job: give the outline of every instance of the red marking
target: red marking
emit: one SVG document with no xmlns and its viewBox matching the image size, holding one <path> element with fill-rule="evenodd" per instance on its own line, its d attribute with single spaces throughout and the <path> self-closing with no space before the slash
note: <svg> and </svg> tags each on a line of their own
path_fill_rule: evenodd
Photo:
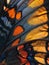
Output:
<svg viewBox="0 0 49 65">
<path fill-rule="evenodd" d="M 27 59 L 25 59 L 19 56 L 19 60 L 20 59 L 22 64 L 25 64 L 27 61 Z"/>
<path fill-rule="evenodd" d="M 17 50 L 20 50 L 24 48 L 24 45 L 19 45 L 21 46 L 18 46 Z"/>
<path fill-rule="evenodd" d="M 20 49 L 19 54 L 21 54 L 22 57 L 27 58 L 28 54 L 25 50 L 21 50 Z"/>
<path fill-rule="evenodd" d="M 30 62 L 28 62 L 24 65 L 30 65 Z"/>
</svg>

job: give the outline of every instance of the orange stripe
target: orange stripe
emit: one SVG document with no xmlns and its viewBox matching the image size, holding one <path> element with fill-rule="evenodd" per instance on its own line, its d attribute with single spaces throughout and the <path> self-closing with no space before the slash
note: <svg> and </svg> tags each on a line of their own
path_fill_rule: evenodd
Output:
<svg viewBox="0 0 49 65">
<path fill-rule="evenodd" d="M 15 36 L 21 34 L 24 30 L 22 26 L 18 26 L 14 29 L 13 36 Z"/>
</svg>

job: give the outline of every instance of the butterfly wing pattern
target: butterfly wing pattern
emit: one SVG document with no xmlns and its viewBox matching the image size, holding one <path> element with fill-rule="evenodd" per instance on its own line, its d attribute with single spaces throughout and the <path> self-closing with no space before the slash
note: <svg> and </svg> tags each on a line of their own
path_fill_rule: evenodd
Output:
<svg viewBox="0 0 49 65">
<path fill-rule="evenodd" d="M 0 0 L 0 6 L 1 4 L 0 9 L 0 65 L 49 65 L 49 0 L 2 0 L 2 1 Z"/>
</svg>

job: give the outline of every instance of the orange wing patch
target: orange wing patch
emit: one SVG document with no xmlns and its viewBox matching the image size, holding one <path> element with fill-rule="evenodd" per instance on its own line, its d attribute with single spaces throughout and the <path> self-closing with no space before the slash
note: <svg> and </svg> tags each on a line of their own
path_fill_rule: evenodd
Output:
<svg viewBox="0 0 49 65">
<path fill-rule="evenodd" d="M 22 12 L 16 12 L 14 8 L 10 9 L 4 6 L 4 10 L 7 12 L 8 12 L 9 17 L 13 19 L 13 18 L 17 18 L 15 19 L 20 20 L 22 17 Z"/>
<path fill-rule="evenodd" d="M 22 15 L 21 11 L 20 13 L 19 11 L 16 15 L 16 19 L 19 20 L 21 19 Z"/>
<path fill-rule="evenodd" d="M 16 13 L 14 8 L 13 8 L 9 10 L 8 13 L 9 17 L 13 19 L 14 17 L 15 19 L 15 15 Z"/>
<path fill-rule="evenodd" d="M 12 44 L 12 47 L 17 46 L 15 45 L 19 45 L 18 44 L 20 40 L 21 39 L 19 39 L 15 40 Z"/>
<path fill-rule="evenodd" d="M 13 36 L 15 36 L 21 34 L 24 30 L 22 26 L 17 26 L 14 31 Z"/>
</svg>

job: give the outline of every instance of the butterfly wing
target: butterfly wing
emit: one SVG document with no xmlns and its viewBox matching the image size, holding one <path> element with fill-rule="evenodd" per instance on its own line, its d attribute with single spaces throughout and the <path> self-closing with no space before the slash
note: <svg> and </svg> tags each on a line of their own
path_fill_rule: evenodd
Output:
<svg viewBox="0 0 49 65">
<path fill-rule="evenodd" d="M 5 54 L 6 58 L 7 58 L 7 61 L 6 62 L 8 64 L 7 62 L 9 62 L 8 59 L 10 59 L 10 57 L 12 58 L 12 57 L 15 56 L 15 55 L 13 55 L 13 53 L 15 54 L 16 53 L 16 55 L 18 56 L 16 57 L 17 60 L 17 57 L 21 60 L 22 63 L 22 65 L 24 64 L 31 64 L 32 63 L 32 64 L 35 63 L 36 64 L 37 63 L 38 64 L 39 63 L 40 64 L 41 63 L 41 64 L 45 64 L 44 60 L 46 55 L 45 53 L 48 52 L 46 51 L 45 46 L 46 43 L 45 43 L 46 41 L 43 42 L 42 41 L 40 42 L 39 41 L 31 44 L 31 42 L 29 43 L 29 41 L 34 41 L 34 40 L 40 39 L 40 40 L 47 37 L 48 36 L 48 31 L 47 30 L 48 30 L 48 24 L 47 23 L 48 22 L 48 14 L 47 13 L 48 13 L 48 5 L 46 5 L 48 3 L 47 0 L 46 0 L 46 2 L 44 0 L 41 0 L 39 1 L 39 0 L 31 0 L 29 1 L 29 0 L 25 1 L 25 0 L 20 0 L 20 1 L 18 0 L 18 2 L 16 1 L 17 4 L 17 11 L 16 11 L 16 25 L 15 24 L 14 30 L 10 36 L 8 41 L 8 39 L 7 46 L 6 46 L 6 49 L 12 47 L 12 50 L 11 53 L 13 56 L 11 57 L 10 52 L 9 52 L 9 55 L 6 56 Z M 17 50 L 14 49 L 13 51 L 13 46 L 17 46 L 17 45 L 22 43 L 23 44 L 24 42 L 27 42 L 25 45 L 22 45 L 25 46 L 25 47 L 23 47 L 23 49 Z M 43 51 L 41 51 L 41 49 L 43 45 L 41 45 L 40 49 L 38 50 L 37 49 L 39 48 L 41 42 L 44 43 L 44 47 L 43 46 L 44 50 Z M 18 20 L 17 16 L 20 16 L 21 13 L 21 19 Z M 31 56 L 32 58 L 31 61 L 30 61 L 30 58 L 29 58 L 30 57 L 30 54 L 32 55 L 33 54 L 33 56 Z M 39 44 L 39 46 L 37 44 L 36 47 L 33 44 L 36 44 L 36 43 Z M 33 63 L 31 62 L 32 60 L 35 60 Z M 44 52 L 44 54 L 41 54 L 41 52 Z M 30 51 L 30 48 L 29 47 L 31 46 L 31 51 Z M 14 64 L 14 63 L 11 62 L 9 64 L 11 63 Z M 16 5 L 12 3 L 13 5 Z M 29 53 L 29 56 L 28 56 L 28 53 Z M 44 57 L 41 57 L 41 56 L 44 56 Z M 39 61 L 39 59 L 42 61 Z M 27 48 L 29 49 L 28 51 Z M 22 7 L 24 5 L 24 7 Z M 8 10 L 7 12 L 9 12 Z M 28 47 L 26 48 L 26 46 Z M 14 52 L 14 50 L 16 51 Z M 3 53 L 5 53 L 4 51 Z M 17 52 L 19 53 L 17 54 Z M 23 55 L 25 53 L 25 55 Z M 14 59 L 16 58 L 14 57 Z M 25 57 L 25 59 L 23 59 Z M 25 49 L 25 50 L 22 50 Z M 20 13 L 20 12 L 22 12 Z M 15 42 L 13 43 L 13 42 Z M 27 44 L 29 44 L 27 45 Z M 30 45 L 28 46 L 28 45 Z M 32 49 L 32 48 L 34 48 Z M 36 52 L 38 52 L 36 53 Z M 18 62 L 20 62 L 18 61 Z M 15 2 L 14 2 L 15 3 Z M 12 6 L 13 7 L 13 6 Z M 19 12 L 19 13 L 18 12 Z M 17 13 L 18 13 L 18 14 Z M 19 47 L 19 46 L 18 46 Z M 14 47 L 15 48 L 15 47 Z M 21 52 L 20 52 L 21 51 Z M 13 52 L 13 53 L 12 53 Z M 31 53 L 30 53 L 31 52 Z M 8 54 L 8 53 L 7 53 Z M 40 54 L 39 54 L 40 53 Z M 25 56 L 26 55 L 26 56 Z M 41 58 L 40 57 L 41 57 Z M 28 58 L 28 59 L 27 58 Z M 10 61 L 11 61 L 11 60 Z M 29 60 L 29 61 L 28 61 Z M 15 62 L 15 61 L 14 61 Z M 30 61 L 30 62 L 29 62 Z"/>
</svg>

